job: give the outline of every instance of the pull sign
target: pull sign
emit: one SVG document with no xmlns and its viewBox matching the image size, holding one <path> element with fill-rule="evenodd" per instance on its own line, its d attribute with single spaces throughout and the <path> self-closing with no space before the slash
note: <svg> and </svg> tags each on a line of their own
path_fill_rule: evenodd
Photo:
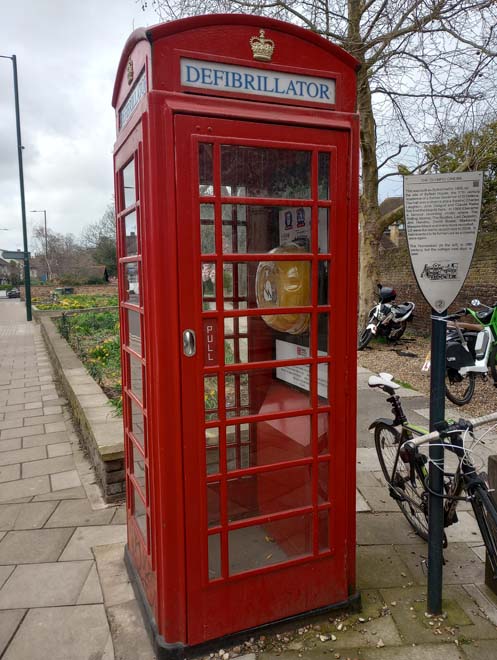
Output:
<svg viewBox="0 0 497 660">
<path fill-rule="evenodd" d="M 193 357 L 196 352 L 196 346 L 195 335 L 194 330 L 188 329 L 183 332 L 183 351 L 185 356 L 189 357 Z"/>
<path fill-rule="evenodd" d="M 417 175 L 404 177 L 404 206 L 407 238 L 412 266 L 418 285 L 427 302 L 438 312 L 444 311 L 454 300 L 464 284 L 473 256 L 479 225 L 483 178 L 481 171 L 449 174 Z"/>
<path fill-rule="evenodd" d="M 204 362 L 205 366 L 214 365 L 218 363 L 217 344 L 217 319 L 205 319 L 203 327 L 204 329 Z"/>
</svg>

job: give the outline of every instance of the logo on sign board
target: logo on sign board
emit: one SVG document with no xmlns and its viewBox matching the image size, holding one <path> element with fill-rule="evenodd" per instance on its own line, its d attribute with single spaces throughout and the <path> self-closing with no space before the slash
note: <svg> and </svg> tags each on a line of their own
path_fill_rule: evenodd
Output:
<svg viewBox="0 0 497 660">
<path fill-rule="evenodd" d="M 128 60 L 127 67 L 127 79 L 128 85 L 131 85 L 134 79 L 134 75 L 133 62 L 131 58 Z"/>
<path fill-rule="evenodd" d="M 275 45 L 273 40 L 265 38 L 265 31 L 261 29 L 258 37 L 253 35 L 250 39 L 250 44 L 253 54 L 253 58 L 258 61 L 269 62 L 271 61 Z"/>
</svg>

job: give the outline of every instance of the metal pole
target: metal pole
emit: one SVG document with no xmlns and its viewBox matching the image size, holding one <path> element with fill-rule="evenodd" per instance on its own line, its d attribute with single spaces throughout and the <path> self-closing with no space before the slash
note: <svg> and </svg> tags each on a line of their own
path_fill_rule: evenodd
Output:
<svg viewBox="0 0 497 660">
<path fill-rule="evenodd" d="M 429 453 L 430 460 L 429 473 L 429 483 L 430 487 L 429 504 L 428 578 L 428 594 L 427 605 L 428 613 L 432 615 L 442 615 L 443 538 L 444 529 L 443 502 L 442 496 L 444 491 L 443 483 L 444 451 L 439 440 L 430 442 Z M 447 312 L 438 313 L 432 308 L 431 363 L 430 400 L 430 431 L 438 430 L 440 424 L 445 418 L 445 387 L 446 355 L 446 323 L 435 318 L 445 316 Z"/>
<path fill-rule="evenodd" d="M 0 56 L 12 60 L 13 68 L 14 92 L 16 120 L 17 141 L 21 205 L 22 219 L 24 257 L 24 275 L 25 295 L 26 313 L 27 321 L 32 321 L 31 298 L 30 267 L 28 250 L 26 217 L 23 170 L 22 146 L 20 120 L 17 68 L 16 55 L 9 56 Z"/>
</svg>

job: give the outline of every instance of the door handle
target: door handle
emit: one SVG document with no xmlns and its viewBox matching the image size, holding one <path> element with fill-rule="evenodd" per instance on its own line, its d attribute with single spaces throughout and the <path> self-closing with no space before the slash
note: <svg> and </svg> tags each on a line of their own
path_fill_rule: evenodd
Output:
<svg viewBox="0 0 497 660">
<path fill-rule="evenodd" d="M 189 357 L 193 357 L 196 353 L 196 339 L 195 332 L 190 329 L 186 329 L 183 333 L 183 351 L 185 356 Z"/>
</svg>

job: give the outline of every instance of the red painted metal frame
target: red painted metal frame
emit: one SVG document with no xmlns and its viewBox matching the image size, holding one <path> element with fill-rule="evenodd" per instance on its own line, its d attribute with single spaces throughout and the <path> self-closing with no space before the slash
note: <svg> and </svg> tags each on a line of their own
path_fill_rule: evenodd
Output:
<svg viewBox="0 0 497 660">
<path fill-rule="evenodd" d="M 147 350 L 142 360 L 147 369 L 144 387 L 148 464 L 147 512 L 150 520 L 150 544 L 144 543 L 135 524 L 130 492 L 128 496 L 128 549 L 141 580 L 160 635 L 170 643 L 191 644 L 297 612 L 286 606 L 294 600 L 293 585 L 299 583 L 306 592 L 299 611 L 346 599 L 353 593 L 355 581 L 355 447 L 356 343 L 358 168 L 358 120 L 355 111 L 355 59 L 309 31 L 261 17 L 235 15 L 199 17 L 136 31 L 127 42 L 119 66 L 113 98 L 116 114 L 128 95 L 125 68 L 130 57 L 138 73 L 145 65 L 149 90 L 117 138 L 115 150 L 116 209 L 123 214 L 119 173 L 133 156 L 139 164 L 136 174 L 140 197 L 142 256 L 142 341 Z M 333 466 L 340 465 L 343 490 L 338 494 L 339 482 L 331 484 L 330 508 L 339 503 L 330 524 L 342 534 L 329 554 L 207 583 L 205 557 L 200 565 L 191 562 L 205 517 L 205 481 L 205 461 L 204 436 L 195 451 L 192 442 L 199 428 L 222 425 L 203 421 L 203 395 L 199 375 L 181 354 L 181 333 L 189 314 L 201 338 L 201 314 L 193 308 L 201 293 L 193 287 L 186 298 L 180 295 L 177 273 L 185 271 L 184 258 L 190 258 L 191 278 L 198 278 L 200 258 L 195 251 L 199 228 L 191 218 L 197 218 L 198 190 L 194 190 L 196 160 L 191 158 L 191 135 L 222 135 L 221 125 L 229 125 L 224 137 L 238 143 L 257 136 L 259 123 L 271 124 L 275 135 L 284 126 L 278 142 L 303 147 L 315 145 L 326 151 L 337 135 L 346 140 L 337 146 L 341 166 L 336 215 L 340 222 L 329 221 L 329 242 L 341 249 L 317 256 L 317 223 L 313 222 L 312 253 L 292 255 L 292 259 L 330 260 L 342 286 L 320 311 L 329 313 L 329 359 L 306 360 L 311 363 L 312 405 L 317 401 L 317 362 L 334 362 L 329 371 L 329 406 L 315 409 L 312 434 L 316 437 L 318 413 L 333 416 Z M 263 68 L 240 49 L 261 28 L 274 31 L 278 47 L 271 70 L 293 70 L 297 58 L 299 71 L 338 78 L 335 110 L 286 104 L 269 97 L 218 98 L 181 89 L 175 65 L 180 55 Z M 296 206 L 327 206 L 324 201 L 236 198 L 236 203 Z M 262 255 L 222 255 L 217 235 L 218 257 L 227 263 L 260 261 Z M 271 368 L 276 363 L 228 365 L 223 373 Z M 316 309 L 317 268 L 313 269 L 313 305 L 294 310 L 301 313 Z M 128 484 L 133 484 L 131 458 L 132 432 L 127 434 Z M 229 317 L 257 316 L 260 309 L 230 310 Z M 294 466 L 326 461 L 314 451 L 312 458 L 291 461 Z M 123 281 L 119 279 L 122 310 L 134 308 L 124 301 Z M 317 322 L 311 325 L 311 345 L 317 346 Z M 268 596 L 275 608 L 255 611 Z M 286 411 L 285 418 L 309 413 L 307 409 Z M 263 474 L 268 466 L 250 467 L 250 474 Z M 195 226 L 195 241 L 184 233 L 186 226 Z M 329 579 L 329 562 L 337 583 L 325 584 Z M 319 584 L 314 583 L 313 573 L 324 571 Z M 125 430 L 129 428 L 129 410 L 125 404 Z M 223 442 L 220 460 L 226 464 L 226 449 Z M 256 421 L 276 419 L 279 415 L 264 415 Z M 233 200 L 217 196 L 216 205 Z M 229 423 L 246 422 L 247 418 L 231 418 Z M 288 512 L 272 515 L 272 520 L 284 517 Z M 339 383 L 333 376 L 333 370 L 341 374 Z M 121 327 L 123 345 L 127 325 Z M 317 502 L 314 477 L 313 503 Z M 227 566 L 226 546 L 222 565 Z M 233 528 L 249 524 L 241 520 Z M 223 343 L 218 341 L 222 361 Z M 229 475 L 246 474 L 246 469 Z"/>
</svg>

